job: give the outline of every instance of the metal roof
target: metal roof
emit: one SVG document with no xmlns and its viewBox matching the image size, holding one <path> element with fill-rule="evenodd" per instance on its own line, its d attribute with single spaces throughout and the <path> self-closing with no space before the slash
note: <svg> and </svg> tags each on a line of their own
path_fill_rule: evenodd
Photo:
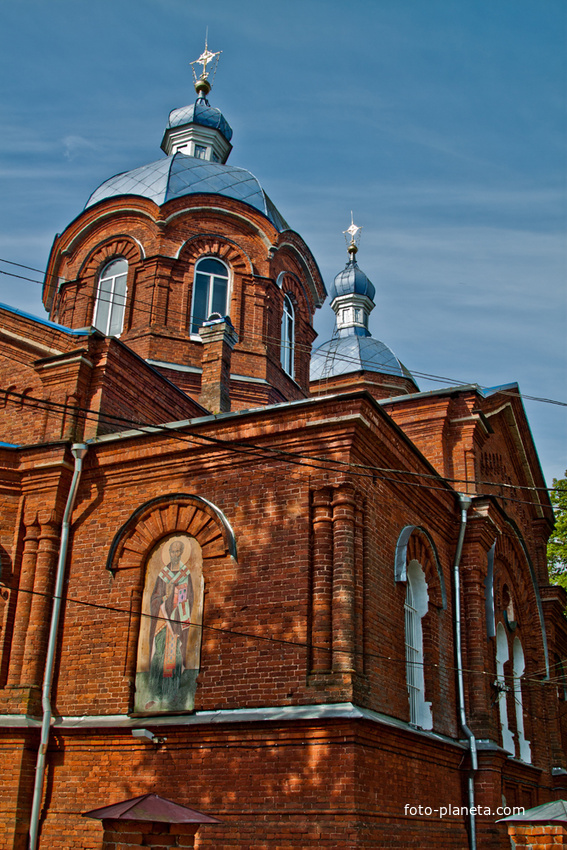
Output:
<svg viewBox="0 0 567 850">
<path fill-rule="evenodd" d="M 181 805 L 153 793 L 148 793 L 134 798 L 87 812 L 82 816 L 95 819 L 134 820 L 177 824 L 188 823 L 221 823 L 218 819 Z"/>
<path fill-rule="evenodd" d="M 219 109 L 211 106 L 203 99 L 198 99 L 195 103 L 190 105 L 172 110 L 169 116 L 167 127 L 169 129 L 193 123 L 199 125 L 213 128 L 218 130 L 229 143 L 233 134 L 232 129 Z"/>
<path fill-rule="evenodd" d="M 330 296 L 331 300 L 339 296 L 350 294 L 365 295 L 373 301 L 375 296 L 375 288 L 367 276 L 358 266 L 353 258 L 347 265 L 335 278 L 333 283 L 330 288 Z"/>
<path fill-rule="evenodd" d="M 360 335 L 349 328 L 346 332 L 339 331 L 337 336 L 315 349 L 311 357 L 310 380 L 312 381 L 363 370 L 377 372 L 407 378 L 415 382 L 410 372 L 398 359 L 388 346 L 379 340 L 367 335 Z"/>
<path fill-rule="evenodd" d="M 85 209 L 103 200 L 124 195 L 133 195 L 145 197 L 161 205 L 172 199 L 192 194 L 209 194 L 230 197 L 248 204 L 265 215 L 279 232 L 290 230 L 289 226 L 262 188 L 256 177 L 250 172 L 241 168 L 203 160 L 179 152 L 157 161 L 117 175 L 104 182 L 90 197 Z"/>
<path fill-rule="evenodd" d="M 523 814 L 514 814 L 504 818 L 501 818 L 498 822 L 538 823 L 543 822 L 551 823 L 552 822 L 562 823 L 567 822 L 567 801 L 561 799 L 553 801 L 525 810 Z"/>
<path fill-rule="evenodd" d="M 85 335 L 94 333 L 96 329 L 92 327 L 74 328 L 70 328 L 40 317 L 22 310 L 0 302 L 0 309 L 23 317 L 45 326 L 70 335 Z"/>
<path fill-rule="evenodd" d="M 412 400 L 422 398 L 449 395 L 453 395 L 464 392 L 473 391 L 486 398 L 499 392 L 511 394 L 510 391 L 514 390 L 518 391 L 512 395 L 521 395 L 517 381 L 489 388 L 483 388 L 478 383 L 461 384 L 451 385 L 413 394 L 411 395 Z M 381 404 L 389 404 L 400 403 L 407 400 L 408 396 L 394 396 L 390 398 L 380 400 Z"/>
</svg>

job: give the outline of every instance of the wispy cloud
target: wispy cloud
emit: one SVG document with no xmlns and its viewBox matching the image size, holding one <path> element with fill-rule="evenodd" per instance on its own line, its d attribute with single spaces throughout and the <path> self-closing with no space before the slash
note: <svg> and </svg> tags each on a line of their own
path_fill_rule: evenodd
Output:
<svg viewBox="0 0 567 850">
<path fill-rule="evenodd" d="M 79 135 L 68 135 L 63 138 L 62 142 L 64 150 L 64 155 L 69 161 L 76 158 L 87 151 L 96 150 L 97 146 L 91 141 Z"/>
</svg>

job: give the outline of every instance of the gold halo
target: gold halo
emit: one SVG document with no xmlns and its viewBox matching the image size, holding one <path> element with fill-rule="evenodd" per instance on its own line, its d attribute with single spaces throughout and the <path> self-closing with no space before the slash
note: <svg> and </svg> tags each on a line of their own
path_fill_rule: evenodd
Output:
<svg viewBox="0 0 567 850">
<path fill-rule="evenodd" d="M 183 551 L 181 555 L 181 563 L 185 563 L 188 555 L 187 548 L 187 539 L 179 535 L 168 538 L 162 545 L 162 557 L 163 563 L 167 566 L 170 562 L 169 551 L 173 542 L 181 542 L 183 546 Z"/>
</svg>

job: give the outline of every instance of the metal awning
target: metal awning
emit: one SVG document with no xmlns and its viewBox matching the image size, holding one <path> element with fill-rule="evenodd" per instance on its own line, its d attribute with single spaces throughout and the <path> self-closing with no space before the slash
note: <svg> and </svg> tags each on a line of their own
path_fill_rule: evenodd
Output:
<svg viewBox="0 0 567 850">
<path fill-rule="evenodd" d="M 521 815 L 511 815 L 501 819 L 497 822 L 539 823 L 544 822 L 548 823 L 553 822 L 567 822 L 567 801 L 563 800 L 556 800 L 528 809 Z"/>
<path fill-rule="evenodd" d="M 132 820 L 177 824 L 188 823 L 196 824 L 211 823 L 222 823 L 218 819 L 187 807 L 178 804 L 154 793 L 148 793 L 143 795 L 84 813 L 83 816 L 95 819 Z"/>
</svg>

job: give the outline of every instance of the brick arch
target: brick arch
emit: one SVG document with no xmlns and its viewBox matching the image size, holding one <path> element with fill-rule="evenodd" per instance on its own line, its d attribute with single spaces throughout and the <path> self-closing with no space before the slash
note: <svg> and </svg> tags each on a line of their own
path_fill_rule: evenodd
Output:
<svg viewBox="0 0 567 850">
<path fill-rule="evenodd" d="M 178 259 L 189 263 L 191 271 L 198 259 L 208 256 L 224 261 L 236 274 L 253 274 L 253 268 L 249 257 L 237 244 L 223 236 L 212 234 L 200 234 L 186 241 L 181 247 L 178 253 Z"/>
<path fill-rule="evenodd" d="M 285 270 L 280 272 L 276 281 L 278 286 L 282 291 L 284 295 L 289 294 L 295 305 L 301 310 L 301 301 L 303 301 L 305 306 L 305 311 L 310 318 L 311 313 L 311 306 L 309 296 L 303 282 L 293 273 Z"/>
<path fill-rule="evenodd" d="M 300 276 L 304 277 L 309 294 L 309 301 L 310 309 L 313 315 L 316 308 L 322 306 L 327 294 L 323 280 L 315 259 L 306 245 L 298 234 L 289 229 L 278 235 L 277 248 L 280 261 L 285 267 L 286 261 L 286 255 L 290 258 L 290 262 L 298 268 Z M 279 265 L 280 270 L 283 265 Z"/>
<path fill-rule="evenodd" d="M 209 257 L 223 261 L 229 270 L 229 298 L 227 306 L 227 311 L 238 334 L 242 338 L 243 290 L 243 280 L 253 274 L 253 265 L 249 257 L 241 247 L 230 239 L 214 233 L 197 235 L 185 242 L 178 253 L 178 261 L 181 265 L 184 283 L 180 312 L 186 319 L 188 328 L 191 317 L 193 300 L 194 273 L 196 261 Z"/>
<path fill-rule="evenodd" d="M 116 533 L 110 548 L 106 564 L 106 568 L 114 575 L 120 570 L 138 568 L 146 559 L 159 540 L 174 533 L 186 533 L 195 538 L 201 547 L 204 561 L 229 556 L 236 560 L 237 556 L 235 536 L 229 522 L 221 510 L 212 503 L 198 496 L 187 494 L 172 494 L 153 499 L 139 507 Z"/>
<path fill-rule="evenodd" d="M 69 281 L 62 286 L 55 300 L 53 314 L 58 316 L 58 321 L 74 327 L 93 323 L 99 275 L 104 266 L 115 259 L 124 258 L 128 263 L 128 294 L 124 322 L 125 329 L 128 323 L 128 316 L 132 306 L 133 278 L 131 268 L 144 259 L 145 254 L 142 246 L 130 236 L 120 234 L 109 238 L 94 246 L 83 261 L 75 280 Z"/>
<path fill-rule="evenodd" d="M 115 258 L 122 257 L 127 260 L 129 265 L 136 263 L 144 258 L 143 247 L 136 242 L 130 237 L 120 235 L 114 236 L 94 247 L 89 253 L 87 257 L 81 266 L 79 273 L 79 277 L 87 277 L 91 276 L 96 279 L 99 272 L 106 264 Z"/>
<path fill-rule="evenodd" d="M 422 567 L 427 581 L 429 598 L 432 604 L 441 609 L 445 609 L 447 605 L 447 600 L 445 584 L 435 544 L 427 531 L 423 527 L 408 525 L 403 528 L 396 543 L 395 558 L 395 582 L 407 582 L 407 566 L 412 560 L 416 560 Z"/>
<path fill-rule="evenodd" d="M 502 587 L 507 584 L 513 599 L 516 618 L 520 632 L 526 659 L 537 668 L 541 667 L 541 651 L 543 650 L 546 670 L 549 664 L 546 630 L 542 605 L 534 569 L 531 563 L 524 543 L 518 531 L 514 528 L 508 528 L 498 539 L 495 551 L 494 582 L 496 617 L 502 619 Z"/>
</svg>

